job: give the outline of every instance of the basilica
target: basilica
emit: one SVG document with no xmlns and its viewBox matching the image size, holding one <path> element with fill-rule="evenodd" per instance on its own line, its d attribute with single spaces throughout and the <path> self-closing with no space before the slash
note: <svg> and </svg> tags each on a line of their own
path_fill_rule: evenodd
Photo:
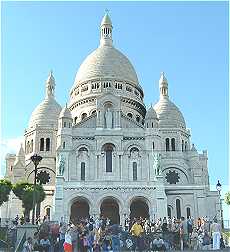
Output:
<svg viewBox="0 0 230 252">
<path fill-rule="evenodd" d="M 114 47 L 112 34 L 113 26 L 108 13 L 103 17 L 100 27 L 100 46 L 85 58 L 76 75 L 67 104 L 62 108 L 55 99 L 55 81 L 52 71 L 48 77 L 45 87 L 45 97 L 32 113 L 28 126 L 24 134 L 24 142 L 16 155 L 6 154 L 6 177 L 14 183 L 23 179 L 33 182 L 34 178 L 34 165 L 30 158 L 35 153 L 43 157 L 38 167 L 38 172 L 45 172 L 49 174 L 49 179 L 45 185 L 46 197 L 41 206 L 41 216 L 49 215 L 52 220 L 58 220 L 62 218 L 76 222 L 80 217 L 95 216 L 103 216 L 111 218 L 115 223 L 124 223 L 126 216 L 131 218 L 141 216 L 153 220 L 157 218 L 166 216 L 180 218 L 206 216 L 212 219 L 218 212 L 219 203 L 218 192 L 210 191 L 207 161 L 208 161 L 207 151 L 198 152 L 194 144 L 191 144 L 191 135 L 181 111 L 170 99 L 170 85 L 164 73 L 161 73 L 159 81 L 159 101 L 154 105 L 146 109 L 144 102 L 144 93 L 134 68 L 127 57 Z M 22 213 L 21 202 L 12 194 L 10 200 L 2 206 L 1 213 L 2 217 L 12 217 Z"/>
</svg>

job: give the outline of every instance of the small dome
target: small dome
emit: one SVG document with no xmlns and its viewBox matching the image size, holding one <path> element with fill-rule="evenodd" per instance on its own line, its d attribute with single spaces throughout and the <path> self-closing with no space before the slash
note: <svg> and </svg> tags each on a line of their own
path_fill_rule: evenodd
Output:
<svg viewBox="0 0 230 252">
<path fill-rule="evenodd" d="M 67 106 L 66 104 L 65 108 L 64 106 L 60 113 L 59 118 L 64 118 L 62 117 L 68 118 L 72 118 L 71 112 L 70 111 Z"/>
<path fill-rule="evenodd" d="M 156 111 L 159 121 L 159 127 L 170 128 L 186 128 L 185 120 L 184 119 L 182 114 L 176 105 L 172 102 L 171 102 L 167 96 L 164 96 L 163 98 L 162 96 L 157 104 L 155 104 L 154 109 Z"/>
<path fill-rule="evenodd" d="M 157 115 L 156 112 L 152 106 L 150 106 L 150 107 L 147 111 L 145 119 L 147 120 L 150 119 L 157 119 Z"/>
<path fill-rule="evenodd" d="M 137 75 L 133 67 L 128 58 L 119 51 L 113 47 L 107 46 L 101 46 L 94 51 L 84 60 L 79 69 L 76 75 L 75 82 L 74 86 L 82 82 L 94 79 L 107 78 L 115 79 L 116 78 L 121 80 L 128 81 L 139 86 Z"/>
<path fill-rule="evenodd" d="M 57 128 L 58 122 L 58 117 L 60 113 L 61 109 L 61 107 L 56 101 L 53 97 L 47 97 L 38 105 L 32 113 L 29 123 L 29 127 L 32 127 L 38 124 L 38 125 L 49 126 L 56 126 Z"/>
</svg>

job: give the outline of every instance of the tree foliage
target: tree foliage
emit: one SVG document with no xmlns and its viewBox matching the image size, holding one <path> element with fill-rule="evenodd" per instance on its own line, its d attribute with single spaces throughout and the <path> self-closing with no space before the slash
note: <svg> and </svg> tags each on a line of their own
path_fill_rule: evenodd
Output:
<svg viewBox="0 0 230 252">
<path fill-rule="evenodd" d="M 226 193 L 225 196 L 225 201 L 227 205 L 230 205 L 230 191 Z"/>
<path fill-rule="evenodd" d="M 12 188 L 12 184 L 9 180 L 5 179 L 1 179 L 0 182 L 0 206 L 5 202 L 7 202 L 9 200 L 9 196 Z"/>
<path fill-rule="evenodd" d="M 22 205 L 25 210 L 25 212 L 28 216 L 29 211 L 33 209 L 34 204 L 37 204 L 41 202 L 45 199 L 45 193 L 43 187 L 40 185 L 36 185 L 34 191 L 34 185 L 30 183 L 26 182 L 17 182 L 13 187 L 13 191 L 16 196 L 21 200 L 22 200 Z"/>
<path fill-rule="evenodd" d="M 33 185 L 25 181 L 19 181 L 21 182 L 17 182 L 13 187 L 13 191 L 16 196 L 21 200 L 22 200 L 25 190 L 26 187 L 31 185 Z"/>
</svg>

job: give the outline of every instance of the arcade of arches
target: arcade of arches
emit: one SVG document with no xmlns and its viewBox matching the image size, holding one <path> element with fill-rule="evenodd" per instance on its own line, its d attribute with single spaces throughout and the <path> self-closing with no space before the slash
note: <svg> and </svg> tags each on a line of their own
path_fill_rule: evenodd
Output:
<svg viewBox="0 0 230 252">
<path fill-rule="evenodd" d="M 112 223 L 120 223 L 121 219 L 120 212 L 120 208 L 118 202 L 115 198 L 112 197 L 108 197 L 102 201 L 99 208 L 101 218 L 102 216 L 110 219 Z M 74 223 L 77 223 L 80 219 L 84 218 L 88 218 L 90 215 L 90 207 L 87 199 L 81 198 L 77 198 L 73 203 L 71 206 L 70 220 Z M 140 197 L 133 199 L 130 204 L 128 213 L 129 212 L 131 214 L 128 216 L 132 219 L 137 217 L 148 218 L 150 217 L 149 211 L 149 207 L 145 199 Z"/>
</svg>

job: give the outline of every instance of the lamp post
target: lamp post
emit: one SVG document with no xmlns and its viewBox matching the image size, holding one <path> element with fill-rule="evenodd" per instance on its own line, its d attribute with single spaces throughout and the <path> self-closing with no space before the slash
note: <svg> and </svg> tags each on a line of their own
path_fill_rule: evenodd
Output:
<svg viewBox="0 0 230 252">
<path fill-rule="evenodd" d="M 32 219 L 32 224 L 34 224 L 35 210 L 35 201 L 36 203 L 35 196 L 35 189 L 36 185 L 37 173 L 37 167 L 40 162 L 42 159 L 42 157 L 36 154 L 32 155 L 34 156 L 30 156 L 32 157 L 30 158 L 34 164 L 35 167 L 34 172 L 35 172 L 34 177 L 34 183 L 33 198 L 33 204 Z"/>
<path fill-rule="evenodd" d="M 219 200 L 220 214 L 220 218 L 222 229 L 223 227 L 223 222 L 222 209 L 221 194 L 222 184 L 221 186 L 219 179 L 216 185 L 216 188 L 218 192 L 219 196 Z"/>
</svg>

